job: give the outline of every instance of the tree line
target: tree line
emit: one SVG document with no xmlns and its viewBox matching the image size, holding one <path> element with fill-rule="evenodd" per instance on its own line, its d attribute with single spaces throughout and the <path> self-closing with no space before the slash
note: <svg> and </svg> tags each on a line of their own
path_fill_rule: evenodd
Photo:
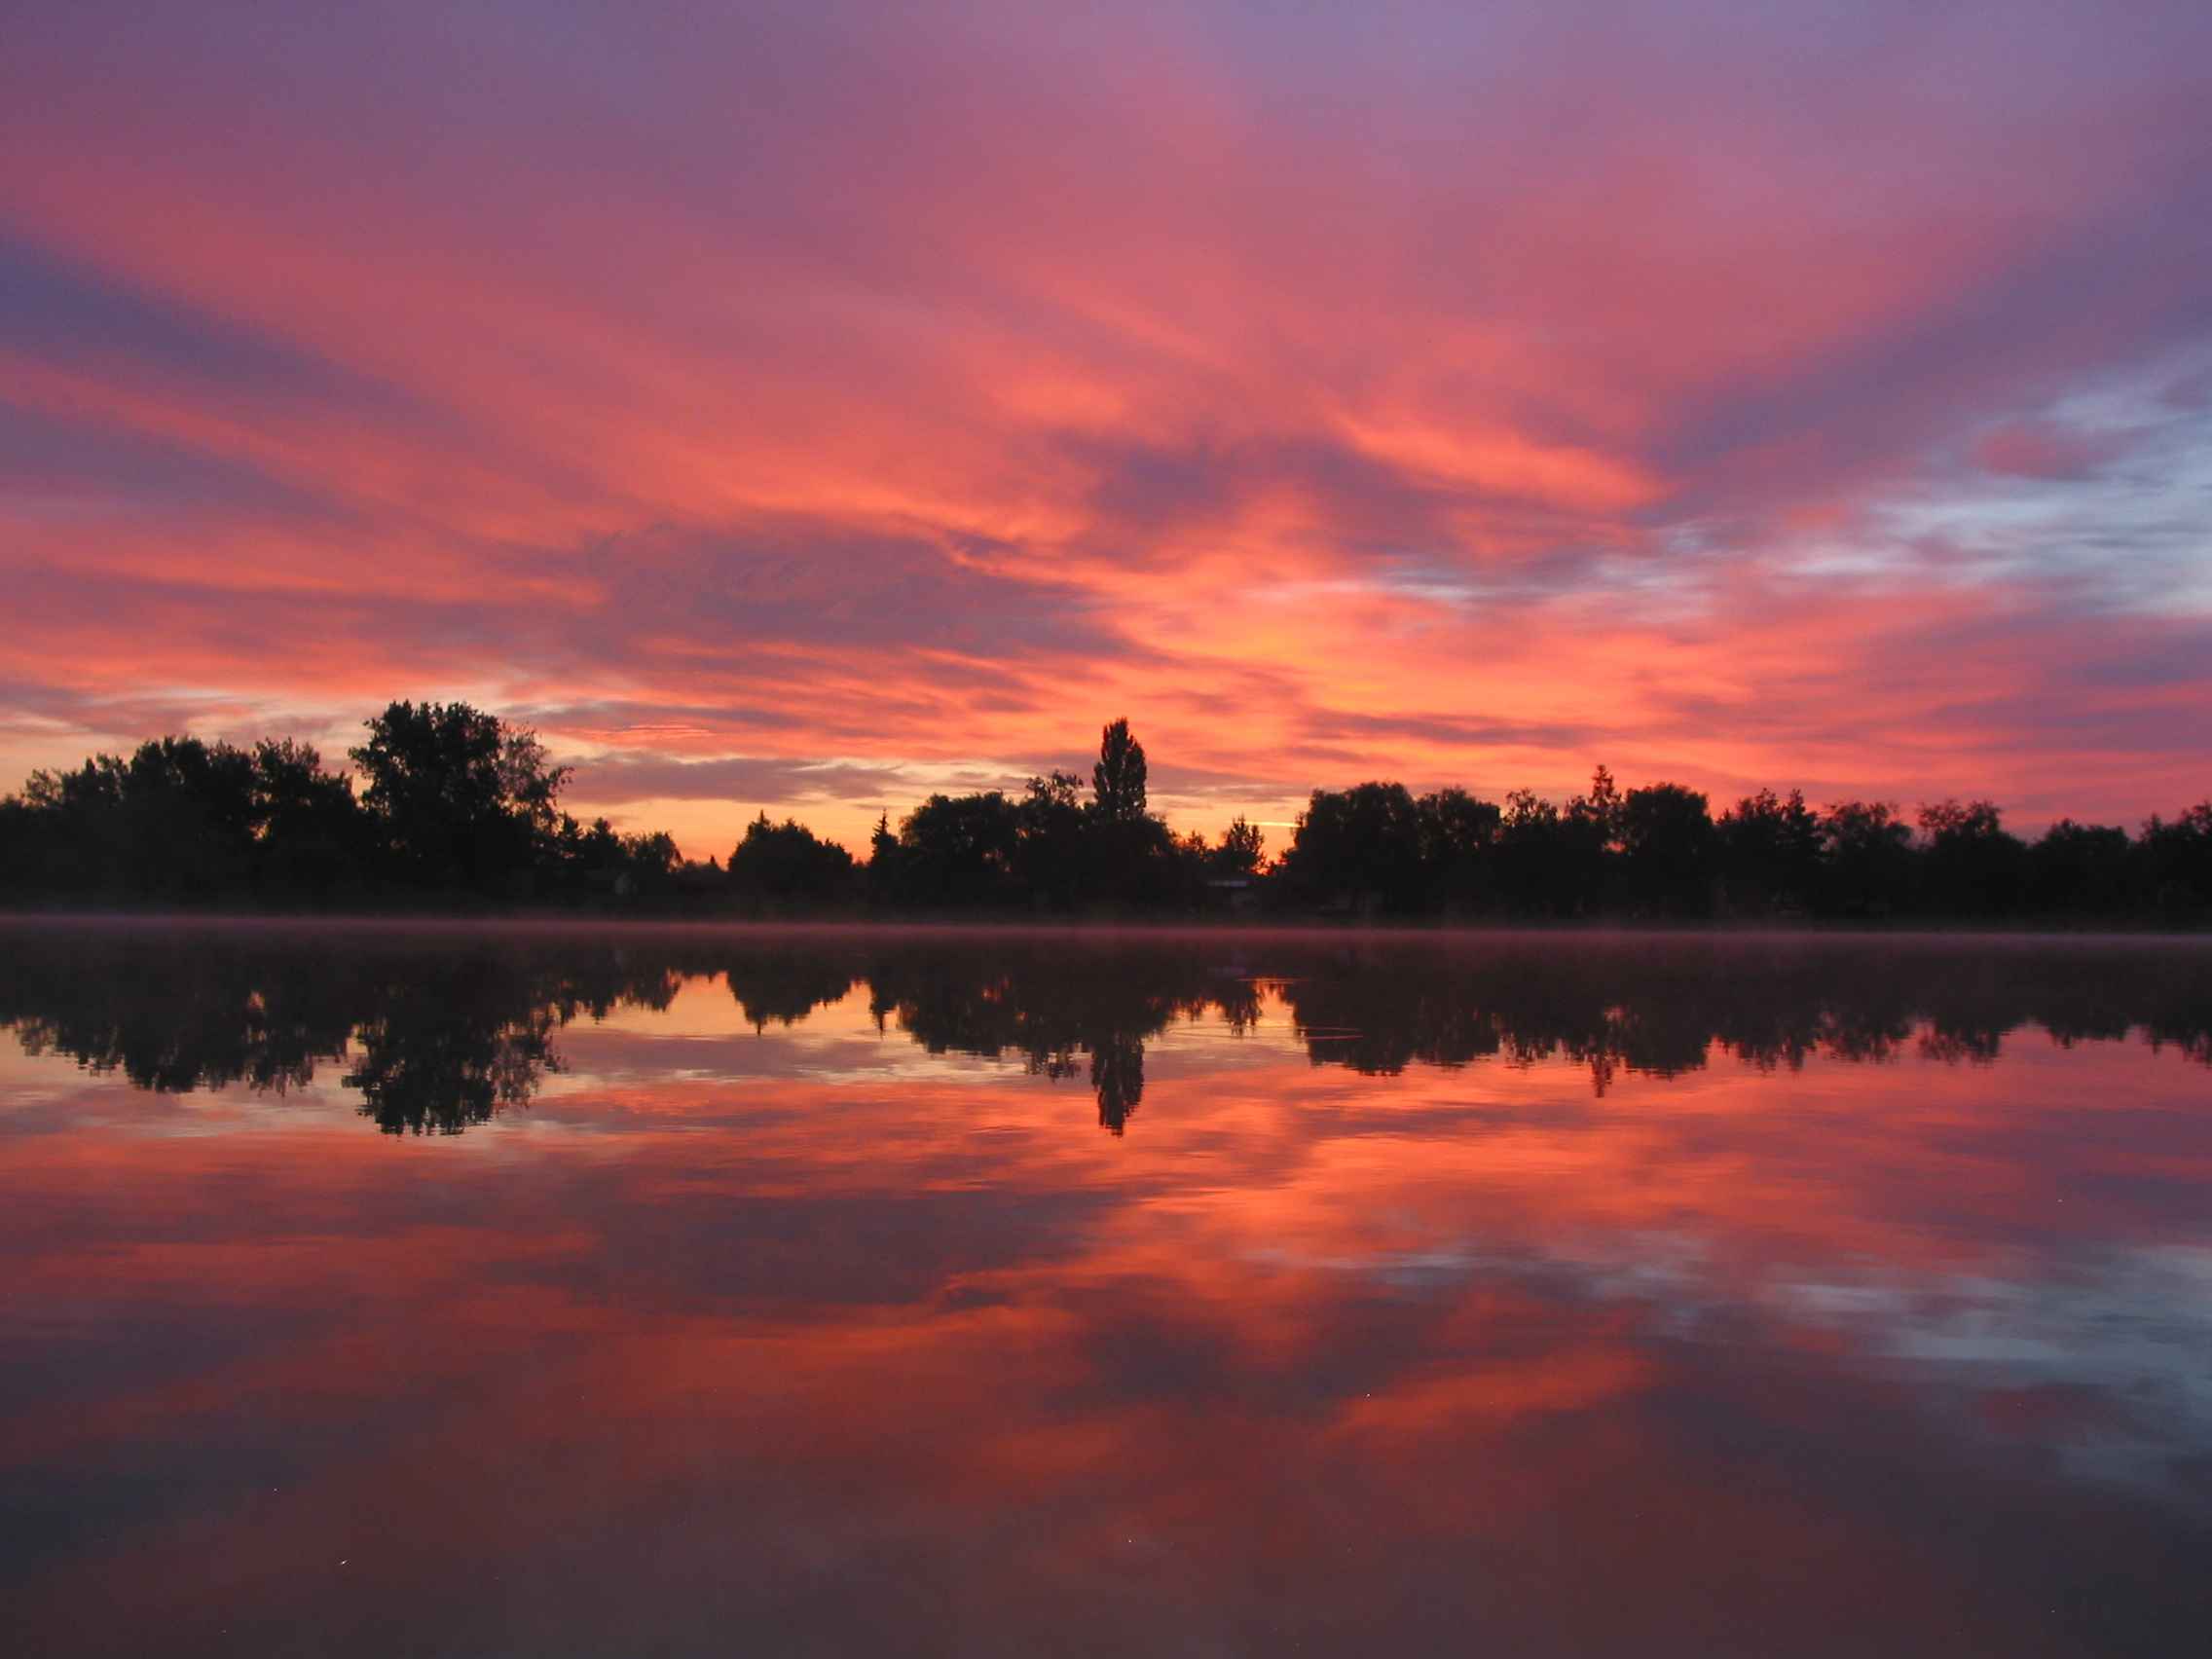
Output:
<svg viewBox="0 0 2212 1659">
<path fill-rule="evenodd" d="M 667 833 L 620 833 L 604 817 L 585 826 L 559 805 L 571 772 L 553 763 L 535 733 L 465 704 L 396 702 L 369 720 L 349 771 L 327 769 L 314 748 L 289 739 L 240 746 L 170 736 L 60 772 L 38 772 L 0 804 L 0 896 L 14 902 L 305 907 L 536 903 L 741 912 L 1191 913 L 1210 908 L 1388 917 L 2150 920 L 2188 925 L 2212 917 L 2212 800 L 2128 830 L 2061 820 L 2031 842 L 2009 832 L 1989 800 L 1925 802 L 1909 817 L 1893 801 L 1843 800 L 1816 810 L 1798 791 L 1749 794 L 1715 815 L 1706 794 L 1670 782 L 1622 791 L 1605 768 L 1564 805 L 1521 790 L 1494 803 L 1453 787 L 1418 796 L 1398 782 L 1313 792 L 1279 858 L 1270 861 L 1262 831 L 1239 818 L 1215 840 L 1175 832 L 1148 805 L 1146 751 L 1123 719 L 1105 727 L 1090 780 L 1054 770 L 1013 792 L 933 794 L 897 823 L 879 818 L 864 860 L 795 821 L 756 817 L 723 861 L 686 862 Z"/>
<path fill-rule="evenodd" d="M 2061 820 L 2031 842 L 2005 830 L 1999 807 L 1987 800 L 1924 802 L 1909 819 L 1895 802 L 1849 799 L 1815 810 L 1799 792 L 1759 791 L 1714 815 L 1707 794 L 1670 782 L 1623 792 L 1602 765 L 1587 792 L 1560 805 L 1523 790 L 1494 804 L 1453 788 L 1417 797 L 1401 784 L 1375 783 L 1313 794 L 1277 873 L 1287 896 L 1307 903 L 1398 914 L 1446 913 L 1568 917 L 1766 917 L 2092 920 L 2136 917 L 2190 924 L 2212 914 L 2212 802 L 2200 802 L 2170 820 L 2154 815 L 2137 831 Z"/>
</svg>

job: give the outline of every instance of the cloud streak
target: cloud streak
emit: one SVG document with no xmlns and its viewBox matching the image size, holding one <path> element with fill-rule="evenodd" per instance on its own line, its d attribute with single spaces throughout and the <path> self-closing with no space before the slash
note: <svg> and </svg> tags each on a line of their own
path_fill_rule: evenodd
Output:
<svg viewBox="0 0 2212 1659">
<path fill-rule="evenodd" d="M 1768 781 L 1839 793 L 1995 793 L 2029 815 L 2137 816 L 2203 793 L 2212 459 L 2212 129 L 2200 92 L 2212 23 L 2198 6 L 2005 8 L 1640 8 L 1384 7 L 1361 20 L 1187 4 L 1045 21 L 1016 8 L 751 8 L 743 18 L 509 6 L 153 13 L 119 34 L 83 9 L 48 9 L 17 28 L 0 78 L 0 571 L 18 624 L 0 645 L 0 770 L 12 777 L 174 718 L 234 731 L 285 719 L 333 746 L 385 695 L 464 695 L 523 713 L 578 764 L 579 806 L 669 817 L 689 848 L 718 851 L 756 809 L 801 811 L 850 838 L 907 784 L 1082 763 L 1104 718 L 1132 716 L 1192 824 L 1288 816 L 1304 788 L 1376 775 L 1570 791 L 1596 760 L 1728 794 Z"/>
</svg>

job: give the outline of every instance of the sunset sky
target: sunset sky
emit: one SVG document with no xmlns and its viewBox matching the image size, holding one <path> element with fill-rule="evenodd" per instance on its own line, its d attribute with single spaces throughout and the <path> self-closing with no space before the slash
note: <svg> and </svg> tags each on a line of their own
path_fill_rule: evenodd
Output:
<svg viewBox="0 0 2212 1659">
<path fill-rule="evenodd" d="M 1153 756 L 1153 801 L 1181 829 L 1291 819 L 1306 790 L 1376 777 L 1569 794 L 1601 760 L 1630 785 L 1669 777 L 1728 799 L 1765 783 L 1832 798 L 1993 794 L 2022 830 L 2063 814 L 2127 823 L 2212 793 L 2212 8 L 2202 0 L 1775 0 L 1774 4 L 1101 5 L 49 3 L 0 14 L 0 783 L 166 731 L 311 737 L 334 759 L 388 697 L 461 697 L 536 725 L 576 774 L 570 804 L 719 855 L 762 807 L 851 839 L 928 793 L 1089 764 L 1102 721 L 1126 714 Z"/>
</svg>

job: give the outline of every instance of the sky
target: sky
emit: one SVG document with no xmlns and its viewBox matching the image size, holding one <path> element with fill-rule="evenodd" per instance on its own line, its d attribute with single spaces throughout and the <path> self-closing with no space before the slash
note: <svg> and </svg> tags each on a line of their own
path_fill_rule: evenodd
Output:
<svg viewBox="0 0 2212 1659">
<path fill-rule="evenodd" d="M 1603 761 L 1626 784 L 1677 780 L 1726 801 L 1765 784 L 1827 800 L 1992 795 L 2024 830 L 2063 815 L 2125 824 L 2212 794 L 2212 9 L 2199 0 L 1689 3 L 1052 5 L 480 3 L 131 5 L 14 0 L 0 24 L 0 784 L 166 731 L 310 737 L 334 760 L 389 698 L 464 698 L 535 726 L 575 771 L 569 805 L 720 854 L 761 809 L 857 841 L 881 810 L 1091 760 L 1103 722 L 1126 715 L 1152 756 L 1153 804 L 1181 829 L 1290 821 L 1308 791 L 1377 778 L 1567 795 Z"/>
</svg>

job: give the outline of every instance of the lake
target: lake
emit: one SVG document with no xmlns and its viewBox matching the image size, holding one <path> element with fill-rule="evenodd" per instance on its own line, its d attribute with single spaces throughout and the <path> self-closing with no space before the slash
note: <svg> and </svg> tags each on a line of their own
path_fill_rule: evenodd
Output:
<svg viewBox="0 0 2212 1659">
<path fill-rule="evenodd" d="M 2169 1654 L 2201 1650 L 2212 1622 L 2212 940 L 1778 936 L 1107 934 L 14 922 L 0 934 L 0 1617 L 24 1654 Z"/>
</svg>

